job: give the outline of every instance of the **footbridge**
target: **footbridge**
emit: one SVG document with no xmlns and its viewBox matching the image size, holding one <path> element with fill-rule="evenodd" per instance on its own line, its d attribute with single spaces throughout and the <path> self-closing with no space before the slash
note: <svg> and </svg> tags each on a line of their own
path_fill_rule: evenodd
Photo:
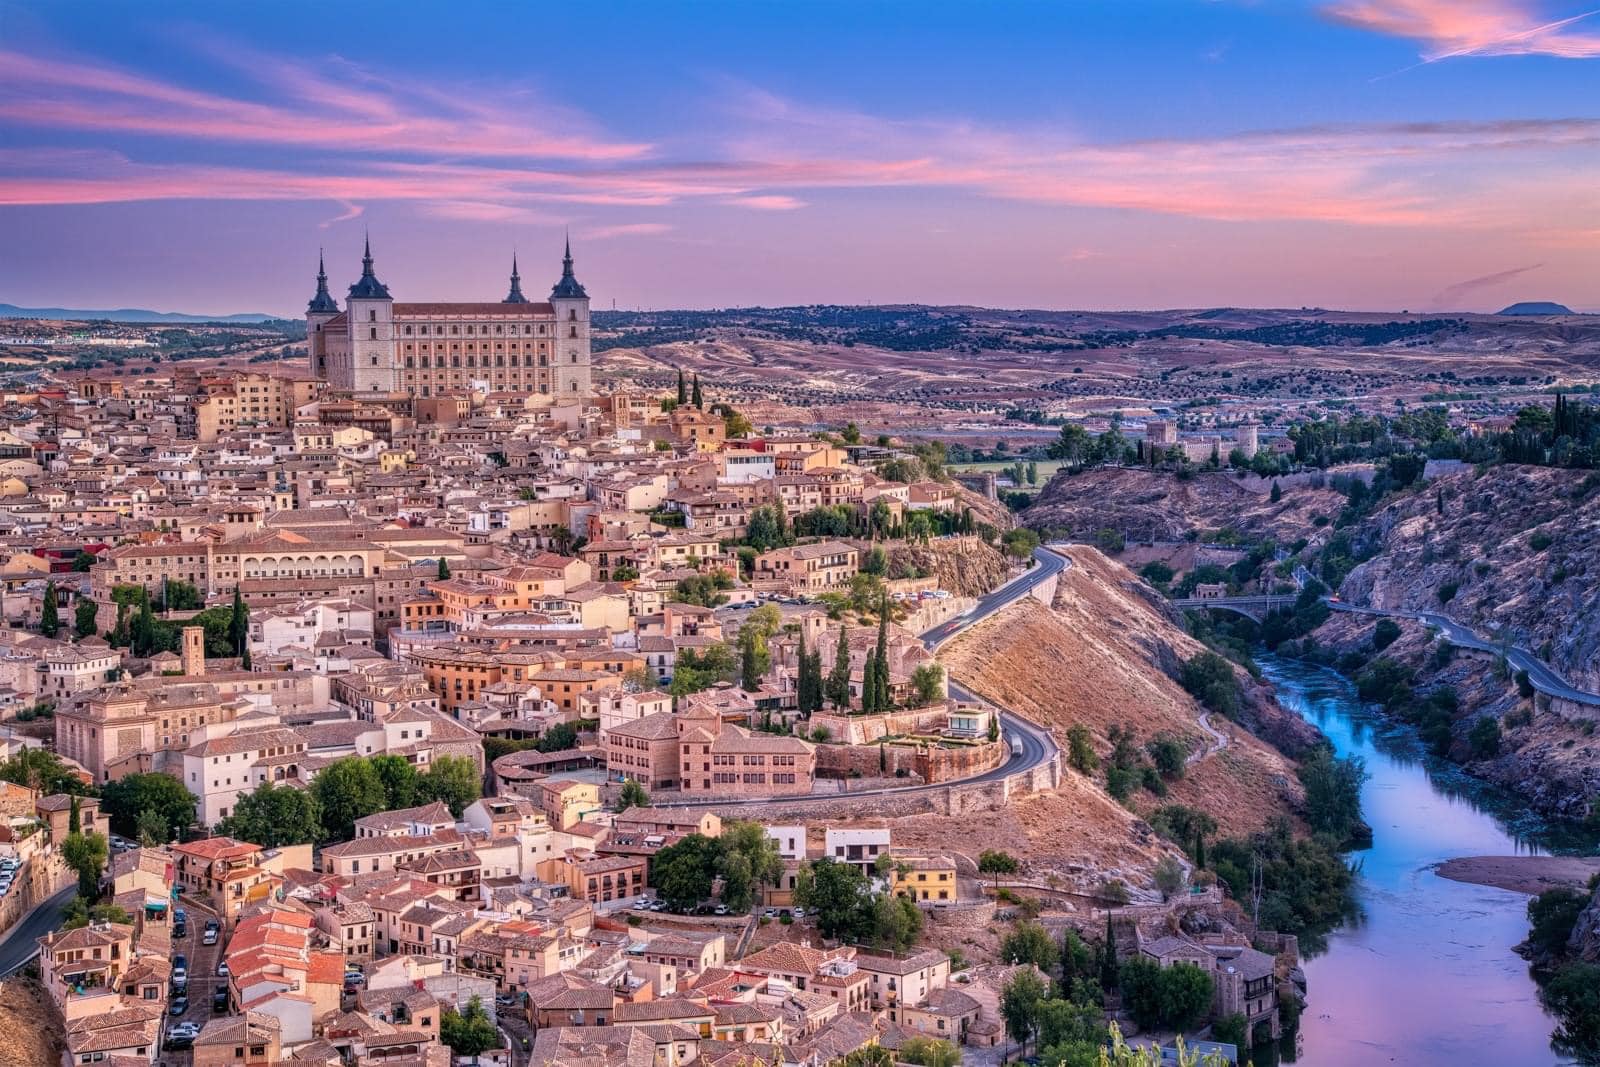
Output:
<svg viewBox="0 0 1600 1067">
<path fill-rule="evenodd" d="M 1186 609 L 1207 609 L 1232 611 L 1250 618 L 1257 622 L 1262 621 L 1267 614 L 1274 610 L 1292 608 L 1298 598 L 1291 594 L 1179 598 L 1172 601 L 1175 606 Z"/>
</svg>

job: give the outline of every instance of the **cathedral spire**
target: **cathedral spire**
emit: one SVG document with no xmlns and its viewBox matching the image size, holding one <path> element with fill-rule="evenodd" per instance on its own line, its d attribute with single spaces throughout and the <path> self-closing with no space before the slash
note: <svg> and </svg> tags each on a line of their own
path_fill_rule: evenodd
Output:
<svg viewBox="0 0 1600 1067">
<path fill-rule="evenodd" d="M 503 303 L 520 304 L 529 302 L 521 290 L 520 283 L 520 276 L 517 264 L 517 258 L 514 251 L 512 269 L 510 277 L 510 290 L 508 296 L 502 301 Z"/>
<path fill-rule="evenodd" d="M 337 313 L 338 309 L 337 304 L 330 295 L 327 284 L 327 278 L 322 250 L 319 248 L 319 267 L 315 294 L 308 304 L 308 313 L 330 312 Z"/>
</svg>

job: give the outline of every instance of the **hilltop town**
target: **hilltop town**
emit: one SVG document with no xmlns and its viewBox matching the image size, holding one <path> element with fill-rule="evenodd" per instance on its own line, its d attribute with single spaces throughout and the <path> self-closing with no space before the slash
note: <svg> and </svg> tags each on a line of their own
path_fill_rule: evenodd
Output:
<svg viewBox="0 0 1600 1067">
<path fill-rule="evenodd" d="M 1349 913 L 1352 876 L 1340 853 L 1362 837 L 1359 766 L 1332 757 L 1316 729 L 1280 706 L 1250 656 L 1263 646 L 1392 683 L 1399 673 L 1461 696 L 1455 716 L 1423 726 L 1435 749 L 1562 812 L 1587 811 L 1594 763 L 1577 728 L 1521 711 L 1537 680 L 1497 677 L 1469 654 L 1441 660 L 1415 617 L 1380 631 L 1326 594 L 1340 589 L 1374 609 L 1427 605 L 1407 515 L 1465 529 L 1474 494 L 1521 500 L 1554 475 L 1473 475 L 1467 462 L 1544 462 L 1592 436 L 1587 408 L 1520 406 L 1530 383 L 1501 383 L 1489 407 L 1436 405 L 1391 417 L 1381 383 L 1358 414 L 1229 392 L 1210 416 L 1196 408 L 1077 411 L 1007 395 L 970 412 L 982 435 L 928 432 L 941 400 L 909 396 L 902 433 L 782 417 L 789 406 L 694 358 L 700 343 L 656 332 L 621 350 L 593 316 L 569 246 L 548 300 L 530 299 L 515 261 L 504 298 L 468 304 L 398 300 L 369 246 L 342 303 L 320 262 L 302 333 L 228 324 L 209 353 L 161 326 L 166 362 L 71 352 L 71 340 L 154 328 L 57 325 L 67 357 L 14 375 L 0 411 L 0 741 L 0 1017 L 45 1012 L 52 1025 L 11 1036 L 18 1061 L 228 1064 L 671 1063 L 982 1063 L 1035 1050 L 1075 1067 L 1119 1037 L 1169 1052 L 1181 1035 L 1224 1063 L 1293 1034 L 1308 996 L 1299 950 Z M 1456 574 L 1480 612 L 1522 610 L 1482 566 Z M 1550 624 L 1546 657 L 1582 680 L 1582 644 Z M 669 376 L 637 370 L 666 352 L 687 356 Z M 1485 715 L 1499 719 L 1494 752 L 1481 750 Z"/>
</svg>

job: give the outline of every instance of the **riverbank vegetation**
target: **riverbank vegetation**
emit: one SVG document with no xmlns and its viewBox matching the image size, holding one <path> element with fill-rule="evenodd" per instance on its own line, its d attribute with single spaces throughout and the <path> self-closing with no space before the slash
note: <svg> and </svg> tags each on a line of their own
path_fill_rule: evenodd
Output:
<svg viewBox="0 0 1600 1067">
<path fill-rule="evenodd" d="M 1587 893 L 1564 887 L 1545 891 L 1528 903 L 1530 937 L 1517 949 L 1533 963 L 1532 972 L 1539 985 L 1541 1003 L 1559 1022 L 1551 1037 L 1552 1049 L 1585 1064 L 1600 1064 L 1600 963 L 1593 962 L 1596 936 L 1591 920 L 1585 930 L 1585 911 L 1600 911 L 1600 876 L 1591 878 Z"/>
</svg>

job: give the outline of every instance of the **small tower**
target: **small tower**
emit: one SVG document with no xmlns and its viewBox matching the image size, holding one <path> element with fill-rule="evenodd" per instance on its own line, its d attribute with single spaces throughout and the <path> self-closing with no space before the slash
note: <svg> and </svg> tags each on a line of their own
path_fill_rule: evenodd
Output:
<svg viewBox="0 0 1600 1067">
<path fill-rule="evenodd" d="M 316 379 L 328 379 L 327 339 L 324 333 L 325 324 L 338 315 L 339 307 L 329 292 L 323 256 L 319 248 L 319 264 L 316 291 L 307 308 L 307 341 L 308 369 Z"/>
<path fill-rule="evenodd" d="M 205 672 L 205 629 L 201 626 L 185 626 L 181 632 L 181 666 L 184 675 L 190 677 L 204 676 Z"/>
<path fill-rule="evenodd" d="M 588 399 L 591 394 L 590 359 L 590 303 L 586 290 L 575 278 L 569 238 L 563 260 L 563 274 L 551 291 L 550 302 L 555 315 L 555 346 L 552 358 L 552 399 L 556 402 Z"/>
<path fill-rule="evenodd" d="M 510 290 L 508 296 L 501 302 L 509 304 L 525 304 L 530 302 L 522 292 L 520 285 L 520 276 L 517 265 L 517 260 L 514 253 L 510 282 Z"/>
<path fill-rule="evenodd" d="M 393 326 L 393 299 L 386 287 L 376 278 L 369 238 L 365 245 L 362 276 L 350 287 L 347 302 L 347 315 L 349 323 L 351 368 L 348 381 L 335 381 L 335 384 L 359 393 L 389 392 L 396 388 L 397 378 L 396 347 Z"/>
</svg>

